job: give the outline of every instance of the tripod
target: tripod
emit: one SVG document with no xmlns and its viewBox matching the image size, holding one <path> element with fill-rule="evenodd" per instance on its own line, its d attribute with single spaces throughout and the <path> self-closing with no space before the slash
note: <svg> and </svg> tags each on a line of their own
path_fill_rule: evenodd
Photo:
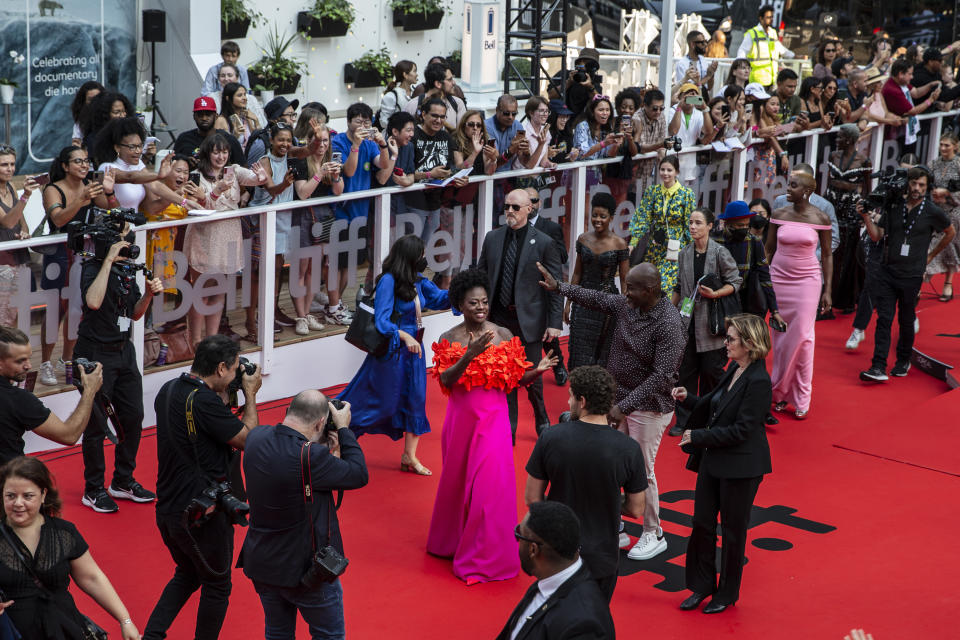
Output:
<svg viewBox="0 0 960 640">
<path fill-rule="evenodd" d="M 151 105 L 154 116 L 151 122 L 150 134 L 155 135 L 158 119 L 162 119 L 163 124 L 163 128 L 171 138 L 171 144 L 176 141 L 176 137 L 173 132 L 169 128 L 165 117 L 160 109 L 157 99 L 157 89 L 158 77 L 156 73 L 156 63 L 155 50 L 156 42 L 151 42 L 151 82 L 154 88 L 151 98 Z"/>
</svg>

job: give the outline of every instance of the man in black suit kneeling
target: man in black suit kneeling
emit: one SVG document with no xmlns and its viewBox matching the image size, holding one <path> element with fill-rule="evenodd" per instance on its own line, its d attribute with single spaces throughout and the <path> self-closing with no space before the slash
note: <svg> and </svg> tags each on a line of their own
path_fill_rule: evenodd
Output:
<svg viewBox="0 0 960 640">
<path fill-rule="evenodd" d="M 611 640 L 615 638 L 615 630 L 606 599 L 579 556 L 580 526 L 576 515 L 567 505 L 553 501 L 531 503 L 529 512 L 514 532 L 518 542 L 521 566 L 525 573 L 537 578 L 513 612 L 496 640 L 555 640 L 569 638 Z"/>
</svg>

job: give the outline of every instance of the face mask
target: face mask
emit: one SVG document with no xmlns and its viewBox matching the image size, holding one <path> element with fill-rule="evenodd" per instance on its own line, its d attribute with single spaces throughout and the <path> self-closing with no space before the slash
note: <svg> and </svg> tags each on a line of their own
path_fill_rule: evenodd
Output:
<svg viewBox="0 0 960 640">
<path fill-rule="evenodd" d="M 729 228 L 725 230 L 730 239 L 736 242 L 740 242 L 746 239 L 748 229 L 742 228 Z"/>
<path fill-rule="evenodd" d="M 419 273 L 424 271 L 427 267 L 427 261 L 425 257 L 421 257 L 415 264 L 415 271 Z"/>
<path fill-rule="evenodd" d="M 768 220 L 764 217 L 759 215 L 756 215 L 751 218 L 750 223 L 750 228 L 757 230 L 761 230 L 765 229 L 768 224 Z"/>
</svg>

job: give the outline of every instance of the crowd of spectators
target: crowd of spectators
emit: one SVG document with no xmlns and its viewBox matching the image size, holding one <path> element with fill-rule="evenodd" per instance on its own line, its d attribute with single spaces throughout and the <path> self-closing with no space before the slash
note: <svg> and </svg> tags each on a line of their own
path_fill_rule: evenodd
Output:
<svg viewBox="0 0 960 640">
<path fill-rule="evenodd" d="M 955 107 L 960 91 L 946 60 L 960 45 L 899 52 L 882 33 L 872 44 L 869 63 L 860 68 L 837 38 L 818 43 L 812 74 L 803 78 L 777 61 L 794 55 L 771 35 L 771 9 L 763 6 L 723 81 L 717 75 L 725 37 L 691 31 L 669 88 L 635 87 L 604 95 L 597 51 L 583 49 L 564 84 L 566 96 L 499 97 L 492 116 L 469 106 L 445 59 L 431 58 L 418 85 L 418 65 L 400 60 L 376 110 L 360 101 L 347 107 L 344 131 L 332 130 L 325 105 L 277 97 L 261 106 L 250 89 L 236 43 L 226 42 L 191 108 L 196 128 L 179 134 L 170 153 L 162 155 L 126 97 L 96 83 L 84 84 L 72 106 L 73 135 L 44 176 L 26 178 L 21 195 L 11 186 L 17 151 L 0 146 L 0 241 L 28 237 L 24 205 L 39 189 L 46 214 L 40 230 L 58 234 L 96 208 L 132 207 L 152 220 L 178 220 L 192 211 L 223 212 L 276 204 L 275 256 L 263 256 L 257 219 L 226 218 L 150 233 L 145 253 L 157 276 L 142 295 L 135 285 L 118 313 L 102 309 L 124 241 L 75 270 L 79 256 L 61 244 L 44 253 L 41 289 L 61 289 L 83 282 L 80 343 L 68 342 L 67 297 L 54 310 L 59 324 L 44 321 L 39 382 L 59 383 L 47 327 L 63 326 L 62 362 L 68 383 L 75 373 L 84 388 L 77 410 L 63 422 L 36 400 L 17 401 L 32 352 L 11 305 L 17 268 L 31 259 L 22 249 L 0 253 L 0 372 L 9 383 L 5 403 L 24 427 L 3 446 L 0 479 L 27 511 L 7 517 L 21 539 L 46 518 L 64 533 L 57 578 L 64 589 L 70 575 L 121 623 L 123 637 L 138 637 L 136 628 L 73 525 L 56 519 L 59 507 L 47 470 L 24 463 L 22 435 L 27 430 L 70 445 L 85 431 L 86 505 L 99 512 L 118 510 L 110 497 L 148 503 L 157 497 L 133 479 L 143 409 L 123 403 L 142 392 L 130 342 L 130 321 L 146 315 L 153 294 L 176 293 L 175 263 L 153 259 L 182 249 L 191 286 L 248 268 L 255 272 L 243 335 L 234 333 L 224 314 L 229 293 L 216 289 L 189 307 L 186 334 L 197 355 L 191 371 L 164 388 L 187 413 L 169 417 L 166 398 L 157 397 L 160 431 L 187 431 L 197 411 L 204 421 L 211 466 L 230 474 L 230 450 L 255 443 L 263 449 L 247 460 L 254 526 L 244 550 L 245 567 L 264 603 L 269 631 L 290 628 L 291 589 L 256 554 L 285 545 L 266 533 L 273 487 L 294 495 L 302 487 L 295 471 L 306 441 L 317 442 L 329 416 L 343 434 L 328 441 L 323 463 L 351 489 L 367 483 L 366 469 L 353 431 L 405 439 L 400 469 L 430 476 L 416 456 L 418 438 L 429 432 L 421 310 L 455 308 L 465 322 L 443 336 L 453 365 L 436 374 L 449 394 L 448 423 L 486 428 L 487 395 L 460 388 L 460 377 L 490 345 L 532 364 L 497 389 L 495 458 L 511 458 L 506 429 L 517 435 L 517 386 L 526 385 L 540 439 L 527 465 L 530 512 L 514 531 L 520 554 L 484 566 L 482 546 L 459 545 L 471 525 L 447 518 L 475 487 L 444 477 L 427 548 L 454 559 L 454 572 L 468 583 L 515 576 L 519 567 L 541 580 L 509 620 L 501 637 L 515 637 L 536 604 L 580 590 L 599 638 L 610 621 L 602 613 L 617 583 L 615 538 L 633 560 L 650 560 L 668 549 L 660 521 L 655 461 L 664 431 L 680 438 L 698 474 L 694 536 L 688 548 L 687 585 L 694 593 L 680 608 L 693 609 L 715 591 L 706 613 L 720 613 L 738 599 L 746 515 L 770 463 L 763 427 L 788 409 L 801 420 L 811 411 L 815 321 L 857 311 L 848 349 L 857 350 L 873 309 L 879 320 L 873 360 L 861 380 L 885 382 L 892 321 L 898 307 L 901 327 L 892 376 L 907 376 L 920 281 L 945 272 L 941 302 L 953 300 L 953 276 L 960 268 L 960 143 L 953 127 L 940 139 L 939 156 L 924 166 L 913 155 L 923 128 L 916 115 Z M 287 262 L 293 318 L 274 299 L 274 332 L 288 325 L 300 336 L 354 321 L 344 297 L 348 273 L 345 255 L 317 266 L 298 250 L 330 243 L 333 224 L 364 217 L 368 290 L 375 290 L 377 329 L 390 338 L 391 359 L 370 355 L 341 398 L 355 407 L 344 412 L 315 392 L 295 398 L 280 438 L 257 426 L 255 397 L 260 374 L 237 375 L 239 340 L 257 341 L 261 261 L 274 260 L 277 292 Z M 413 213 L 421 227 L 396 241 L 379 274 L 372 273 L 372 197 L 304 207 L 296 201 L 448 179 L 461 170 L 484 176 L 536 168 L 538 172 L 497 182 L 492 208 L 507 220 L 477 247 L 479 271 L 449 269 L 424 279 L 426 246 L 458 205 L 479 204 L 478 187 L 462 175 L 438 188 L 402 192 L 391 198 L 391 214 Z M 203 587 L 198 633 L 217 636 L 229 594 L 229 575 L 198 563 L 179 525 L 183 510 L 205 482 L 184 483 L 185 465 L 173 451 L 197 443 L 168 433 L 159 436 L 158 527 L 179 566 L 147 624 L 147 636 L 161 637 L 193 590 Z M 576 256 L 568 285 L 561 273 L 567 250 L 563 229 L 541 215 L 541 194 L 559 163 L 618 158 L 586 169 L 586 187 L 602 186 L 588 201 L 590 230 L 576 229 Z M 902 212 L 863 206 L 873 168 L 861 150 L 874 124 L 883 125 L 908 170 Z M 730 148 L 748 147 L 752 201 L 731 200 L 729 187 L 713 211 L 701 196 L 711 173 L 730 174 Z M 558 385 L 568 379 L 556 342 L 564 322 L 570 326 L 570 415 L 551 428 L 539 377 L 552 368 Z M 111 398 L 128 429 L 113 482 L 104 490 L 102 442 Z M 823 184 L 818 184 L 819 158 L 805 158 L 794 134 L 818 130 L 832 142 Z M 241 419 L 220 406 L 235 376 L 247 394 Z M 484 501 L 510 494 L 513 468 L 493 473 Z M 757 390 L 719 418 L 714 411 L 708 433 L 702 414 L 748 387 Z M 714 588 L 716 514 L 724 516 L 721 589 Z M 600 482 L 574 462 L 600 459 L 620 471 Z M 626 241 L 611 227 L 619 206 L 634 202 Z M 483 525 L 501 539 L 515 514 L 507 508 Z M 476 451 L 451 436 L 444 450 L 469 462 Z M 203 542 L 218 566 L 230 564 L 232 548 Z M 621 516 L 643 520 L 635 543 L 616 523 Z M 270 478 L 268 461 L 284 455 L 290 478 Z M 218 517 L 208 527 L 232 542 L 231 524 Z M 74 355 L 106 363 L 89 371 L 73 366 Z M 730 453 L 751 455 L 750 469 L 732 463 Z M 325 595 L 339 603 L 340 583 L 331 580 Z M 787 193 L 769 203 L 779 176 Z M 568 504 L 568 511 L 536 505 L 544 500 Z M 249 239 L 255 260 L 248 266 L 243 248 Z M 366 406 L 379 393 L 395 402 Z M 330 633 L 343 635 L 342 610 Z M 72 608 L 63 628 L 79 624 Z"/>
</svg>

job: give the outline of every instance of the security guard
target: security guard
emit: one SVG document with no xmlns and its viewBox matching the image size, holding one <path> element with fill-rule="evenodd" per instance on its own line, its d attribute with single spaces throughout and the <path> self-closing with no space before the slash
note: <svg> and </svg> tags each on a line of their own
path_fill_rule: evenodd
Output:
<svg viewBox="0 0 960 640">
<path fill-rule="evenodd" d="M 737 53 L 737 57 L 750 59 L 752 67 L 749 82 L 755 82 L 767 87 L 773 85 L 779 71 L 778 61 L 781 57 L 792 58 L 796 55 L 781 44 L 778 37 L 777 30 L 773 27 L 774 9 L 771 5 L 764 5 L 758 10 L 759 23 L 745 33 Z"/>
</svg>

